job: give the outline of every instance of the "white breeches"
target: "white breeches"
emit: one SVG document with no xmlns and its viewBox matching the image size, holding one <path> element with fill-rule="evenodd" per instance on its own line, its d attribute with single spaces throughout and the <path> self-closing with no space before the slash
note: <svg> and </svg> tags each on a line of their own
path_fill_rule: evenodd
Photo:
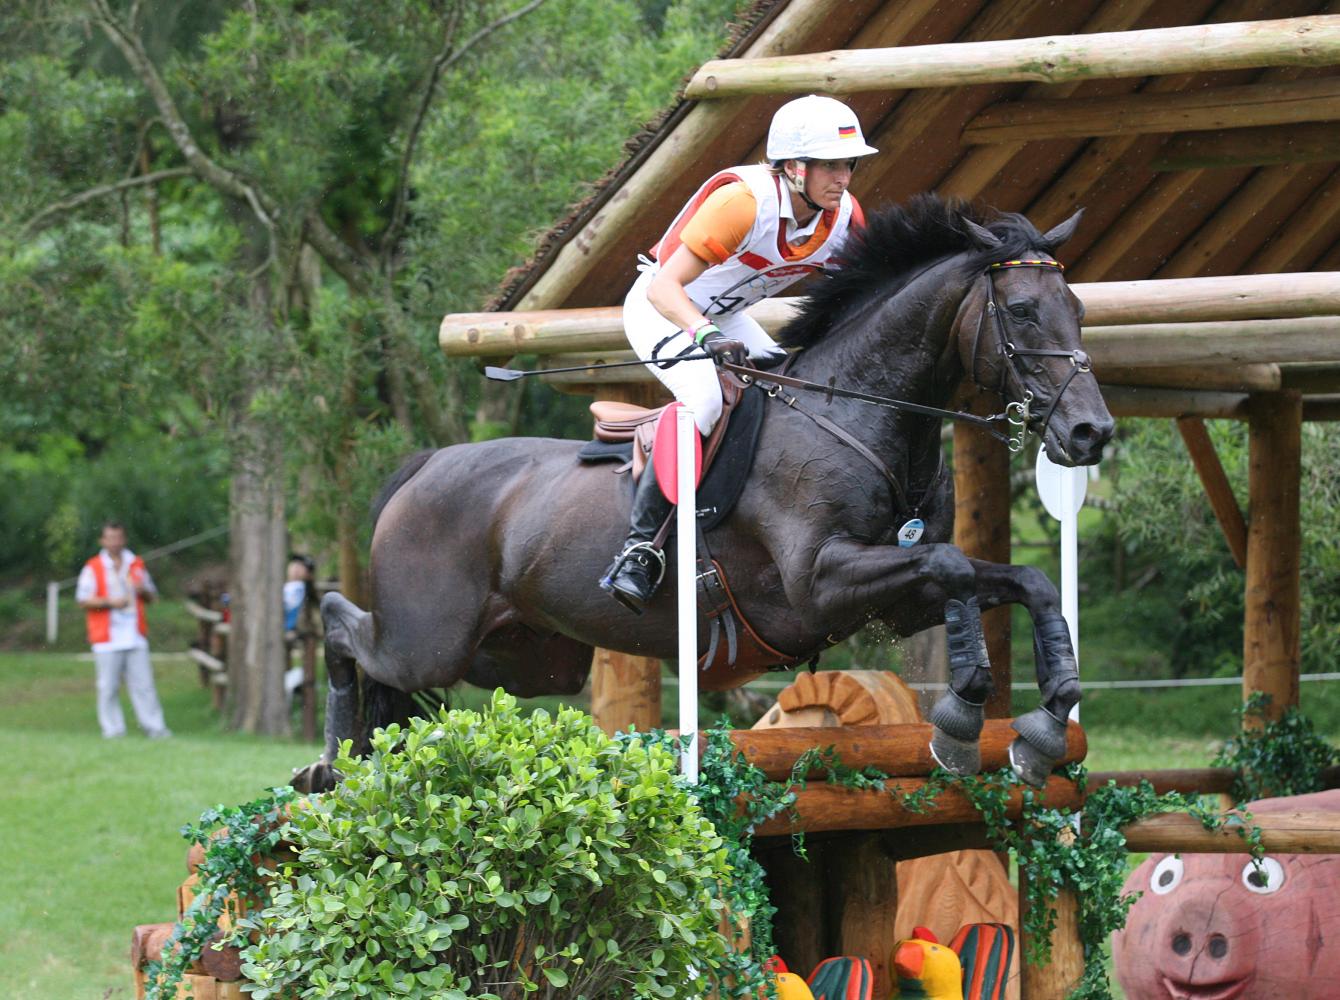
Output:
<svg viewBox="0 0 1340 1000">
<path fill-rule="evenodd" d="M 655 359 L 666 362 L 682 352 L 699 353 L 690 336 L 657 311 L 647 300 L 646 291 L 657 271 L 647 267 L 636 281 L 624 300 L 623 319 L 626 336 L 636 355 L 643 360 Z M 721 414 L 722 400 L 715 364 L 710 359 L 677 363 L 667 368 L 649 365 L 648 369 L 681 403 L 693 412 L 696 424 L 703 437 L 710 433 Z M 742 313 L 733 313 L 712 318 L 724 336 L 741 341 L 752 358 L 782 354 L 782 350 L 754 319 Z"/>
<path fill-rule="evenodd" d="M 166 725 L 155 688 L 148 647 L 139 647 L 134 649 L 95 652 L 98 719 L 104 736 L 111 737 L 125 734 L 125 723 L 119 697 L 120 688 L 123 682 L 129 693 L 132 706 L 140 726 L 147 735 L 156 736 L 166 734 Z"/>
</svg>

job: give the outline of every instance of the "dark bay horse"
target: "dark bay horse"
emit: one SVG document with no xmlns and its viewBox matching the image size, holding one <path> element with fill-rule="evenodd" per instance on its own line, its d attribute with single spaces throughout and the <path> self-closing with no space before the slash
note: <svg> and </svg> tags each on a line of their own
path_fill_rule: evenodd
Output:
<svg viewBox="0 0 1340 1000">
<path fill-rule="evenodd" d="M 630 495 L 607 465 L 580 465 L 577 441 L 517 438 L 454 446 L 414 457 L 386 486 L 377 516 L 371 555 L 372 608 L 364 612 L 336 593 L 322 601 L 329 679 L 325 755 L 299 779 L 318 788 L 332 779 L 329 767 L 339 740 L 356 736 L 356 661 L 376 684 L 406 692 L 467 682 L 524 696 L 578 693 L 588 676 L 593 646 L 669 659 L 677 655 L 674 558 L 659 594 L 637 618 L 602 593 L 596 582 L 626 529 Z M 749 479 L 736 509 L 710 536 L 744 614 L 763 640 L 788 654 L 809 655 L 880 617 L 901 636 L 946 623 L 951 663 L 951 686 L 933 712 L 936 758 L 962 774 L 978 769 L 976 740 L 991 683 L 979 611 L 1008 603 L 1022 603 L 1033 617 L 1041 707 L 1016 721 L 1015 770 L 1038 783 L 1064 750 L 1064 719 L 1079 695 L 1074 658 L 1054 585 L 1038 570 L 970 559 L 951 544 L 954 509 L 952 479 L 941 458 L 940 418 L 840 398 L 812 397 L 807 406 L 854 437 L 896 480 L 797 408 L 770 401 Z M 901 400 L 944 408 L 964 377 L 1011 400 L 1057 464 L 1095 464 L 1114 427 L 1079 343 L 1082 308 L 1051 254 L 1073 234 L 1078 215 L 1044 234 L 1019 215 L 988 217 L 930 195 L 875 214 L 845 249 L 842 269 L 821 280 L 779 339 L 802 350 L 789 375 Z M 699 678 L 705 690 L 737 686 L 753 675 L 722 664 Z M 926 524 L 920 542 L 901 548 L 894 535 L 912 512 Z"/>
</svg>

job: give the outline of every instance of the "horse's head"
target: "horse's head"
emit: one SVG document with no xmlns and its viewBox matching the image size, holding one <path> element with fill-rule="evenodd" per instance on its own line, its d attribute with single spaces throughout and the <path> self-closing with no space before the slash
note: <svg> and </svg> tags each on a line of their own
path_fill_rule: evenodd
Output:
<svg viewBox="0 0 1340 1000">
<path fill-rule="evenodd" d="M 959 355 L 966 370 L 977 386 L 999 393 L 1007 403 L 1011 419 L 1040 435 L 1050 460 L 1065 466 L 1097 464 L 1115 426 L 1079 340 L 1083 306 L 1064 281 L 1063 268 L 1052 255 L 1073 234 L 1082 213 L 1078 213 L 1038 238 L 1028 253 L 1012 259 L 999 259 L 1006 245 L 994 232 L 969 220 L 964 220 L 979 250 L 998 257 L 986 264 L 961 305 L 956 326 Z"/>
</svg>

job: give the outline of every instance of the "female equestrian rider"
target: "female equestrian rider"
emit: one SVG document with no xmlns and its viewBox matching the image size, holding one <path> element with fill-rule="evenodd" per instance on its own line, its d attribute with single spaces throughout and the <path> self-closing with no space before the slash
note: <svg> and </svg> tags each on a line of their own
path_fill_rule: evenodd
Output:
<svg viewBox="0 0 1340 1000">
<path fill-rule="evenodd" d="M 677 355 L 709 353 L 716 358 L 774 358 L 783 352 L 745 309 L 793 284 L 834 257 L 851 226 L 864 224 L 860 208 L 847 189 L 857 159 L 878 152 L 866 144 L 856 114 L 838 100 L 812 95 L 786 103 L 772 118 L 766 145 L 767 163 L 729 168 L 710 177 L 685 206 L 639 268 L 640 275 L 624 301 L 623 319 L 628 342 L 656 377 L 692 412 L 701 435 L 708 436 L 721 413 L 722 400 L 715 366 L 711 360 L 675 361 Z M 640 479 L 633 502 L 629 536 L 599 584 L 635 614 L 651 598 L 664 571 L 664 556 L 651 542 L 671 509 L 649 469 Z"/>
</svg>

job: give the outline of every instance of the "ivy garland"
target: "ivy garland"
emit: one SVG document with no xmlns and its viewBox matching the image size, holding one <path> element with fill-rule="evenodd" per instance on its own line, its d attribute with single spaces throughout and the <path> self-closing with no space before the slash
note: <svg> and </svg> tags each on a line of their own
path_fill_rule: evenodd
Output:
<svg viewBox="0 0 1340 1000">
<path fill-rule="evenodd" d="M 833 747 L 810 749 L 799 757 L 787 782 L 772 782 L 737 752 L 723 721 L 720 729 L 706 731 L 698 785 L 692 787 L 702 809 L 728 844 L 737 879 L 724 890 L 736 931 L 748 917 L 753 943 L 735 971 L 737 984 L 769 982 L 761 967 L 773 953 L 772 917 L 776 912 L 769 899 L 763 869 L 748 850 L 755 825 L 795 805 L 795 790 L 806 787 L 806 775 L 818 771 L 828 783 L 848 788 L 889 790 L 907 811 L 925 813 L 947 789 L 960 789 L 981 815 L 994 848 L 1015 854 L 1024 883 L 1027 906 L 1021 930 L 1030 943 L 1024 958 L 1032 964 L 1046 964 L 1057 917 L 1056 902 L 1062 887 L 1074 890 L 1078 903 L 1078 925 L 1085 956 L 1085 972 L 1069 1000 L 1110 1000 L 1111 991 L 1101 951 L 1110 934 L 1122 927 L 1138 894 L 1121 895 L 1128 868 L 1126 841 L 1119 828 L 1147 816 L 1180 810 L 1195 816 L 1208 830 L 1223 827 L 1224 817 L 1203 801 L 1177 793 L 1157 794 L 1147 780 L 1128 788 L 1111 782 L 1086 796 L 1082 827 L 1077 829 L 1072 814 L 1044 806 L 1036 792 L 1009 769 L 962 778 L 937 767 L 920 787 L 902 794 L 887 775 L 873 768 L 855 769 L 843 763 Z M 1237 829 L 1253 857 L 1263 857 L 1259 831 L 1246 813 Z M 1022 801 L 1022 814 L 1016 822 L 1006 818 L 1010 797 L 1016 790 Z M 1087 772 L 1076 763 L 1064 775 L 1084 788 Z M 797 853 L 804 855 L 803 836 L 794 837 Z M 652 738 L 670 739 L 658 731 Z"/>
<path fill-rule="evenodd" d="M 279 842 L 289 805 L 297 795 L 292 787 L 277 787 L 252 802 L 230 807 L 218 806 L 203 813 L 197 823 L 181 827 L 182 837 L 207 849 L 197 872 L 196 895 L 163 946 L 162 960 L 147 964 L 145 1000 L 174 1000 L 186 970 L 217 940 L 220 919 L 235 905 L 230 900 L 246 897 L 265 899 L 267 890 L 258 871 L 257 859 L 270 855 Z M 245 944 L 245 932 L 237 929 L 238 913 L 231 913 L 234 931 L 218 942 L 219 946 Z"/>
<path fill-rule="evenodd" d="M 1317 734 L 1311 722 L 1293 705 L 1277 720 L 1268 720 L 1266 714 L 1271 701 L 1270 694 L 1254 691 L 1238 711 L 1240 720 L 1239 735 L 1225 741 L 1213 762 L 1213 766 L 1230 768 L 1236 773 L 1231 795 L 1238 804 L 1268 797 L 1300 795 L 1323 790 L 1325 769 L 1340 761 L 1340 753 Z"/>
</svg>

